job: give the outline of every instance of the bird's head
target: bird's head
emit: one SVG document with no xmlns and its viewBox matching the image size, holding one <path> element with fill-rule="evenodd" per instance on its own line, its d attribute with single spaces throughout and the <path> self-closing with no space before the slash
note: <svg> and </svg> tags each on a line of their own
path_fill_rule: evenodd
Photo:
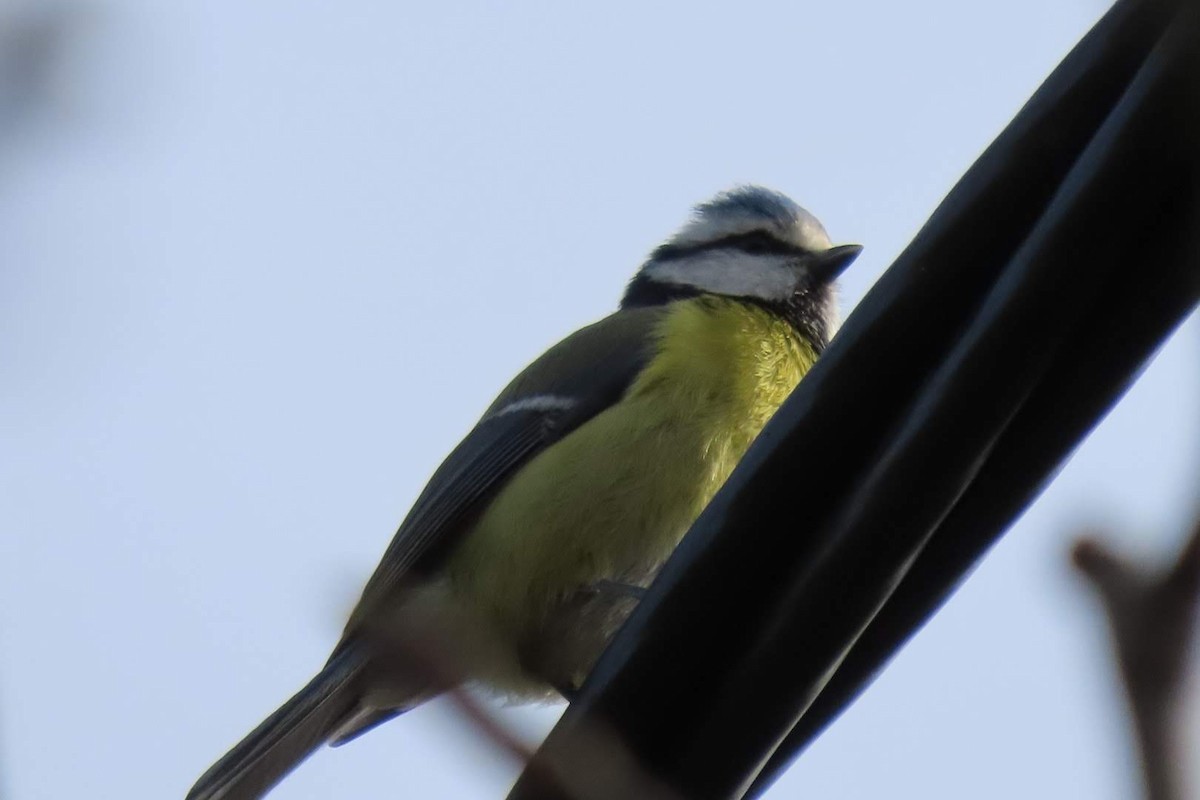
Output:
<svg viewBox="0 0 1200 800">
<path fill-rule="evenodd" d="M 696 207 L 692 219 L 676 234 L 653 251 L 628 286 L 621 308 L 660 304 L 675 299 L 711 294 L 742 299 L 781 314 L 823 348 L 837 325 L 834 279 L 862 252 L 859 245 L 833 246 L 820 221 L 783 194 L 757 186 L 745 186 L 721 194 Z"/>
</svg>

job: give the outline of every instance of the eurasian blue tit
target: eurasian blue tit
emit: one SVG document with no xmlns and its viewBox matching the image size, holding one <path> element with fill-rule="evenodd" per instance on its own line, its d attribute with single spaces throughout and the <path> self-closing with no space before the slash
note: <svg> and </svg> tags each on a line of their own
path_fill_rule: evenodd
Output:
<svg viewBox="0 0 1200 800">
<path fill-rule="evenodd" d="M 346 741 L 461 682 L 481 684 L 518 700 L 573 693 L 654 576 L 766 423 L 827 346 L 837 324 L 834 280 L 862 249 L 856 245 L 833 246 L 819 220 L 779 192 L 743 186 L 700 205 L 683 229 L 652 251 L 628 285 L 617 311 L 558 342 L 514 379 L 435 472 L 383 555 L 328 662 L 317 676 L 204 774 L 187 797 L 191 800 L 258 798 L 320 745 Z"/>
</svg>

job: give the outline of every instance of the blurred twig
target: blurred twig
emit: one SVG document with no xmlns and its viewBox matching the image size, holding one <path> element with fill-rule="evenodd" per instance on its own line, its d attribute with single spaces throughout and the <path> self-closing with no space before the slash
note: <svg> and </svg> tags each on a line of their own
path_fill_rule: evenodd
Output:
<svg viewBox="0 0 1200 800">
<path fill-rule="evenodd" d="M 541 779 L 564 788 L 571 800 L 605 800 L 609 798 L 636 798 L 640 800 L 684 800 L 679 795 L 644 771 L 612 731 L 594 726 L 580 736 L 581 746 L 569 752 L 558 753 L 554 762 L 532 761 L 535 751 L 460 685 L 448 692 L 448 696 L 474 730 L 489 741 L 500 751 L 534 771 L 534 779 Z"/>
<path fill-rule="evenodd" d="M 1186 790 L 1183 725 L 1185 705 L 1183 695 L 1189 666 L 1188 661 L 1200 611 L 1200 518 L 1176 562 L 1161 570 L 1149 570 L 1111 549 L 1092 533 L 1076 542 L 1072 554 L 1075 565 L 1085 575 L 1103 603 L 1108 619 L 1116 658 L 1132 712 L 1148 799 L 1153 800 L 1182 800 L 1193 795 Z"/>
<path fill-rule="evenodd" d="M 384 658 L 394 658 L 397 668 L 419 678 L 435 694 L 444 691 L 473 730 L 506 755 L 526 767 L 529 778 L 562 788 L 569 800 L 606 800 L 610 798 L 636 798 L 640 800 L 684 800 L 681 796 L 643 770 L 615 732 L 601 723 L 587 723 L 577 731 L 577 746 L 558 751 L 553 759 L 533 760 L 534 750 L 475 698 L 461 683 L 471 672 L 470 664 L 490 635 L 486 627 L 476 627 L 470 641 L 456 641 L 448 634 L 453 627 L 402 626 L 382 633 Z"/>
</svg>

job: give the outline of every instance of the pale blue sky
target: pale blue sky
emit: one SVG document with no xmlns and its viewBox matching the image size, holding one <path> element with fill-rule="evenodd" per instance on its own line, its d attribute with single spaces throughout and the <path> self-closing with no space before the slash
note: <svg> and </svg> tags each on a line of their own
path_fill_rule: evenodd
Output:
<svg viewBox="0 0 1200 800">
<path fill-rule="evenodd" d="M 847 310 L 886 267 L 952 184 L 1105 7 L 1080 0 L 753 3 L 455 4 L 93 0 L 49 110 L 0 144 L 0 726 L 0 779 L 12 800 L 75 797 L 180 798 L 201 771 L 323 664 L 351 602 L 425 479 L 512 373 L 561 335 L 610 311 L 640 258 L 712 192 L 749 180 L 784 190 L 820 217 L 835 239 L 867 245 L 843 286 Z M 1101 627 L 1063 559 L 1072 529 L 1089 520 L 1112 522 L 1137 552 L 1158 553 L 1179 539 L 1200 476 L 1200 330 L 1194 318 L 951 603 L 860 701 L 778 784 L 771 797 L 1129 797 L 1133 781 Z M 437 701 L 340 750 L 318 752 L 272 798 L 500 798 L 517 772 Z M 503 712 L 534 739 L 558 714 L 554 708 Z"/>
</svg>

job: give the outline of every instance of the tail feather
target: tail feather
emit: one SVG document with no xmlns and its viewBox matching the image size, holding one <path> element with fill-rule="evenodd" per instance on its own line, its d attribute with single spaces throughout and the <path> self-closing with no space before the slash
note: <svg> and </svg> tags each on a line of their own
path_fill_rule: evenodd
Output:
<svg viewBox="0 0 1200 800">
<path fill-rule="evenodd" d="M 319 674 L 202 775 L 185 800 L 253 800 L 260 797 L 327 740 L 354 709 L 358 700 L 355 679 L 361 670 L 364 661 L 354 648 L 346 648 L 332 659 Z"/>
</svg>

